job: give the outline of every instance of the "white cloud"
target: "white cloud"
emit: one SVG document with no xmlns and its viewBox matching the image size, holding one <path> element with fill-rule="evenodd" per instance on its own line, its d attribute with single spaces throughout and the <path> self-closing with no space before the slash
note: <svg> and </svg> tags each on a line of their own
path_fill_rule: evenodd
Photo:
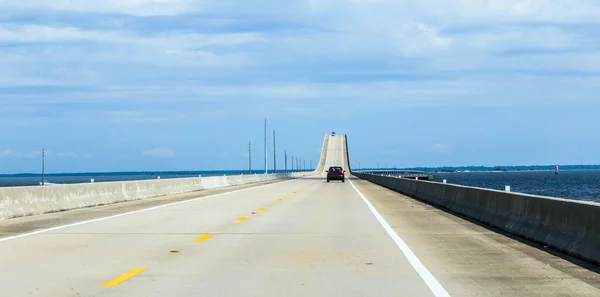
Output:
<svg viewBox="0 0 600 297">
<path fill-rule="evenodd" d="M 451 107 L 456 111 L 492 106 L 550 106 L 550 99 L 558 111 L 569 106 L 557 100 L 597 100 L 600 88 L 597 77 L 600 70 L 599 33 L 600 6 L 596 0 L 427 0 L 254 0 L 243 6 L 239 0 L 106 0 L 0 1 L 0 42 L 3 46 L 0 55 L 0 122 L 17 127 L 9 144 L 36 138 L 21 134 L 58 123 L 73 125 L 103 122 L 106 126 L 137 126 L 167 123 L 173 125 L 186 123 L 188 127 L 209 127 L 209 122 L 243 116 L 273 116 L 323 118 L 334 109 L 342 116 L 355 116 L 381 110 L 427 118 L 420 110 Z M 168 148 L 154 148 L 140 153 L 150 157 L 174 157 L 176 152 Z M 453 148 L 442 142 L 423 142 L 430 152 L 450 153 Z M 39 157 L 39 153 L 16 152 L 6 149 L 0 151 L 2 157 Z M 137 17 L 141 15 L 162 15 L 158 17 Z M 76 133 L 69 129 L 62 129 L 63 133 Z M 217 159 L 218 151 L 213 149 L 212 156 Z M 178 131 L 168 136 L 181 137 Z M 81 153 L 79 163 L 87 159 Z M 156 143 L 171 143 L 167 139 Z"/>
<path fill-rule="evenodd" d="M 218 32 L 210 34 L 206 33 L 170 32 L 168 34 L 150 35 L 142 35 L 132 34 L 124 29 L 120 30 L 109 30 L 87 29 L 70 26 L 55 26 L 32 24 L 9 24 L 0 27 L 0 41 L 9 42 L 56 42 L 79 41 L 89 41 L 109 43 L 120 45 L 157 46 L 161 48 L 199 48 L 209 46 L 232 46 L 267 41 L 261 34 L 252 32 L 238 33 L 222 33 Z"/>
<path fill-rule="evenodd" d="M 124 13 L 143 16 L 156 15 L 172 15 L 199 9 L 201 2 L 192 0 L 104 0 L 100 1 L 90 0 L 56 0 L 52 1 L 38 0 L 19 1 L 9 0 L 0 0 L 0 7 L 12 9 L 44 9 L 61 11 L 107 13 Z"/>
<path fill-rule="evenodd" d="M 18 158 L 27 159 L 34 158 L 40 156 L 41 156 L 41 151 L 25 152 L 18 152 L 8 148 L 6 149 L 0 150 L 0 157 Z"/>
<path fill-rule="evenodd" d="M 500 19 L 509 20 L 550 21 L 587 21 L 597 19 L 600 15 L 600 8 L 596 0 L 553 1 L 555 0 L 514 0 L 492 1 L 470 0 L 459 0 L 455 5 L 441 6 L 437 6 L 446 10 L 446 13 L 439 12 L 447 18 L 452 15 L 457 17 L 491 21 L 496 21 Z M 444 0 L 438 0 L 440 3 Z"/>
<path fill-rule="evenodd" d="M 395 46 L 401 50 L 405 55 L 410 56 L 419 55 L 419 56 L 432 54 L 430 53 L 434 51 L 448 49 L 452 43 L 451 38 L 441 36 L 438 32 L 438 30 L 430 25 L 424 24 L 423 23 L 419 24 L 413 23 L 415 24 L 405 24 L 402 29 L 395 33 L 393 38 Z"/>
<path fill-rule="evenodd" d="M 452 146 L 448 144 L 437 143 L 433 145 L 433 150 L 439 153 L 446 154 L 452 152 Z"/>
<path fill-rule="evenodd" d="M 580 23 L 600 19 L 600 9 L 593 1 L 583 0 L 561 3 L 549 0 L 503 1 L 457 0 L 450 5 L 446 0 L 416 1 L 318 0 L 260 1 L 252 5 L 240 5 L 238 1 L 149 0 L 109 1 L 0 1 L 0 7 L 23 11 L 43 9 L 74 12 L 94 12 L 90 19 L 107 14 L 113 22 L 121 22 L 123 26 L 100 29 L 74 22 L 0 24 L 0 41 L 11 43 L 37 43 L 22 49 L 0 52 L 0 87 L 25 87 L 29 85 L 94 87 L 73 97 L 63 96 L 45 100 L 42 104 L 51 100 L 97 102 L 118 101 L 148 104 L 148 111 L 113 111 L 108 120 L 126 122 L 156 121 L 165 111 L 152 104 L 159 102 L 176 102 L 212 99 L 248 100 L 281 99 L 302 101 L 317 99 L 338 100 L 368 98 L 376 106 L 393 106 L 445 104 L 452 99 L 479 105 L 484 95 L 507 89 L 519 90 L 522 85 L 522 72 L 535 72 L 525 88 L 542 90 L 549 82 L 540 76 L 549 71 L 599 71 L 600 63 L 597 52 L 585 52 L 597 44 L 596 38 L 581 35 L 561 26 L 561 22 Z M 229 17 L 216 25 L 178 28 L 180 18 L 189 21 L 195 11 Z M 166 14 L 169 25 L 146 18 L 137 18 L 132 22 L 149 25 L 141 30 L 111 13 L 142 14 Z M 19 96 L 4 96 L 0 91 L 0 100 L 15 100 L 11 109 L 24 110 Z M 531 50 L 526 56 L 510 55 L 510 51 Z M 521 102 L 524 97 L 517 94 L 509 97 Z M 575 51 L 558 55 L 550 51 Z M 542 25 L 528 26 L 531 22 L 546 22 Z M 222 26 L 230 23 L 239 24 L 232 27 Z M 580 87 L 591 87 L 591 82 Z"/>
<path fill-rule="evenodd" d="M 18 152 L 13 154 L 19 158 L 35 158 L 39 156 L 41 156 L 41 152 L 35 151 L 31 152 Z"/>
<path fill-rule="evenodd" d="M 213 66 L 228 67 L 226 66 L 240 67 L 246 64 L 247 60 L 246 56 L 238 53 L 230 54 L 216 54 L 210 51 L 194 50 L 166 50 L 165 53 L 175 59 L 168 59 L 172 62 L 179 62 L 180 66 L 187 66 L 185 67 L 194 66 Z"/>
<path fill-rule="evenodd" d="M 12 149 L 7 148 L 0 150 L 0 157 L 7 157 L 27 159 L 41 157 L 41 151 L 21 152 L 12 150 Z M 77 158 L 78 154 L 70 151 L 53 153 L 52 151 L 46 150 L 45 153 L 46 156 L 69 157 L 67 158 Z"/>
<path fill-rule="evenodd" d="M 142 155 L 147 157 L 166 158 L 175 157 L 175 152 L 173 149 L 167 148 L 156 148 L 152 149 L 146 150 L 142 152 Z"/>
<path fill-rule="evenodd" d="M 67 151 L 69 152 L 62 152 L 56 153 L 56 156 L 61 157 L 74 158 L 78 158 L 79 156 L 79 155 L 73 152 Z"/>
<path fill-rule="evenodd" d="M 0 150 L 0 157 L 9 156 L 12 152 L 12 150 L 8 149 L 2 149 L 4 150 Z"/>
</svg>

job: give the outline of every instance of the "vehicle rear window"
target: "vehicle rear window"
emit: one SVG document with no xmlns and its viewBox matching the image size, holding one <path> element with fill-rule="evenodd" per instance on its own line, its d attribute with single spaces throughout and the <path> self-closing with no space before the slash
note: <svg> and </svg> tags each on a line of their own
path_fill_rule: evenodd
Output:
<svg viewBox="0 0 600 297">
<path fill-rule="evenodd" d="M 332 167 L 331 166 L 330 171 L 334 172 L 338 172 L 343 170 L 342 169 L 341 167 Z"/>
</svg>

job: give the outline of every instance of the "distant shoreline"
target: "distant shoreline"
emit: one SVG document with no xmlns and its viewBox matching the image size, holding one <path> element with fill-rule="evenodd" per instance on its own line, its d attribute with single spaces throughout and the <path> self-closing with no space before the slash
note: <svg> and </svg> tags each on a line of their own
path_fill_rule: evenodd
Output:
<svg viewBox="0 0 600 297">
<path fill-rule="evenodd" d="M 193 171 L 189 170 L 181 171 L 133 171 L 111 172 L 92 172 L 50 173 L 46 172 L 44 176 L 51 177 L 66 177 L 73 176 L 71 177 L 92 176 L 127 176 L 146 175 L 169 176 L 186 176 L 209 175 L 219 175 L 226 174 L 231 175 L 248 174 L 248 169 L 244 169 L 240 170 L 203 170 Z M 20 178 L 41 177 L 41 173 L 16 173 L 12 174 L 0 174 L 0 178 L 14 178 L 12 177 Z M 264 174 L 264 169 L 260 170 L 260 169 L 255 170 L 253 169 L 251 174 Z M 294 169 L 294 172 L 307 171 L 312 171 L 315 169 L 307 169 L 305 170 L 298 170 Z M 277 173 L 283 173 L 284 169 L 277 169 Z M 273 170 L 269 168 L 269 173 L 273 173 Z M 292 170 L 288 168 L 288 172 L 292 172 Z"/>
<path fill-rule="evenodd" d="M 431 172 L 438 173 L 467 172 L 530 172 L 551 171 L 555 171 L 555 165 L 534 165 L 532 166 L 500 166 L 486 167 L 482 166 L 464 167 L 420 167 L 396 169 L 381 169 L 384 170 L 410 170 Z M 600 170 L 600 165 L 559 165 L 559 171 L 578 170 Z"/>
<path fill-rule="evenodd" d="M 458 166 L 454 167 L 450 166 L 440 167 L 424 167 L 402 168 L 363 168 L 354 170 L 405 170 L 424 171 L 434 173 L 445 173 L 483 172 L 527 172 L 554 171 L 556 165 L 530 165 L 528 166 Z M 236 170 L 187 170 L 165 171 L 126 171 L 104 172 L 78 172 L 46 173 L 47 176 L 90 176 L 149 175 L 193 175 L 217 173 L 243 173 L 245 174 L 249 171 L 246 169 L 240 169 Z M 600 165 L 559 165 L 559 171 L 574 170 L 596 170 L 600 169 Z M 42 173 L 1 173 L 0 177 L 39 177 Z M 252 173 L 264 173 L 264 169 L 252 170 Z M 307 169 L 307 171 L 311 171 L 315 169 Z M 276 170 L 279 172 L 283 172 L 283 170 Z M 504 169 L 502 170 L 493 170 L 495 169 Z M 272 172 L 271 168 L 268 172 Z"/>
<path fill-rule="evenodd" d="M 483 172 L 490 173 L 513 172 L 553 172 L 556 170 L 554 168 L 542 169 L 521 169 L 493 170 L 489 170 L 465 169 L 467 170 L 459 169 L 455 170 L 443 169 L 445 171 L 432 169 L 427 169 L 417 168 L 419 169 L 412 168 L 408 169 L 404 168 L 384 168 L 380 169 L 372 168 L 366 169 L 354 169 L 357 171 L 406 171 L 420 171 L 428 173 L 464 173 Z M 588 170 L 600 170 L 600 166 L 596 168 L 566 168 L 560 167 L 559 172 L 567 171 Z"/>
<path fill-rule="evenodd" d="M 556 170 L 544 169 L 539 169 L 535 170 L 486 170 L 482 170 L 460 171 L 453 171 L 449 172 L 447 171 L 441 172 L 442 171 L 434 172 L 431 173 L 471 173 L 475 172 L 480 173 L 505 173 L 526 172 L 553 172 Z M 562 169 L 558 172 L 562 171 L 583 170 L 596 170 L 600 169 L 600 168 L 596 169 Z"/>
</svg>

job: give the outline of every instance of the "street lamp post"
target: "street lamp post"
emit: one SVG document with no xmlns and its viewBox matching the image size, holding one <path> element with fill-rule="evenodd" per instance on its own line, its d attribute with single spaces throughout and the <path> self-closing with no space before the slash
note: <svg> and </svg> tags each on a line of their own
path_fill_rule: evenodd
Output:
<svg viewBox="0 0 600 297">
<path fill-rule="evenodd" d="M 45 185 L 45 149 L 42 149 L 42 180 L 41 184 L 42 186 Z"/>
<path fill-rule="evenodd" d="M 251 161 L 251 143 L 249 140 L 248 147 L 248 154 L 249 174 L 252 174 L 252 171 L 251 166 L 252 168 Z"/>
<path fill-rule="evenodd" d="M 264 130 L 264 142 L 265 160 L 265 174 L 268 174 L 268 162 L 267 145 L 267 120 L 265 117 Z"/>
<path fill-rule="evenodd" d="M 287 150 L 285 150 L 284 153 L 285 163 L 284 161 L 285 165 L 285 173 L 287 173 L 288 172 L 287 167 L 288 158 L 287 157 Z"/>
</svg>

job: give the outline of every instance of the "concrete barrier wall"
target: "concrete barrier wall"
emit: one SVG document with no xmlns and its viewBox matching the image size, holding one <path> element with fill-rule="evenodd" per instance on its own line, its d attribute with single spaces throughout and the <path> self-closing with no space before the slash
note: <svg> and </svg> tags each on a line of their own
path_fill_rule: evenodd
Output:
<svg viewBox="0 0 600 297">
<path fill-rule="evenodd" d="M 0 188 L 0 219 L 12 218 L 75 209 L 150 198 L 168 195 L 178 194 L 222 187 L 232 186 L 274 180 L 305 177 L 312 174 L 312 172 L 304 172 L 303 173 L 256 175 L 222 176 L 195 178 L 168 179 L 116 182 L 95 183 L 60 185 L 54 186 L 14 187 Z"/>
<path fill-rule="evenodd" d="M 393 190 L 419 199 L 505 231 L 548 246 L 596 264 L 600 264 L 600 205 L 594 203 L 524 194 L 446 184 L 364 174 L 355 172 L 354 175 Z"/>
<path fill-rule="evenodd" d="M 330 134 L 326 134 L 324 138 L 322 149 L 318 165 L 315 170 L 315 174 L 316 173 L 322 174 L 325 169 L 325 165 L 327 154 L 330 136 Z"/>
<path fill-rule="evenodd" d="M 347 139 L 347 135 L 343 135 L 343 143 L 344 163 L 344 168 L 346 171 L 346 176 L 350 176 L 352 171 L 350 163 L 349 152 Z"/>
</svg>

